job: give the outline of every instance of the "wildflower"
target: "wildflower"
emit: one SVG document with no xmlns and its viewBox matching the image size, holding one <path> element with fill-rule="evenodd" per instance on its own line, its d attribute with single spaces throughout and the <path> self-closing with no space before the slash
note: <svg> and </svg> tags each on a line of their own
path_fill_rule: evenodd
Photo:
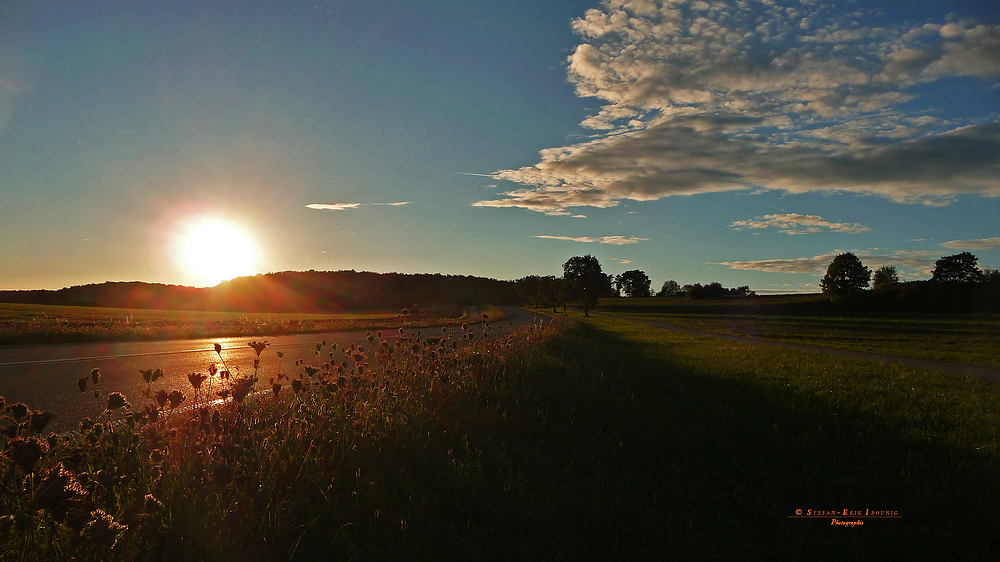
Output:
<svg viewBox="0 0 1000 562">
<path fill-rule="evenodd" d="M 57 466 L 46 472 L 41 482 L 35 489 L 28 507 L 29 511 L 34 511 L 40 509 L 51 511 L 61 511 L 65 512 L 66 504 L 71 501 L 81 499 L 87 495 L 87 491 L 80 485 L 73 473 L 65 468 L 61 461 Z"/>
<path fill-rule="evenodd" d="M 277 397 L 283 386 L 279 383 L 272 383 L 272 390 L 275 397 Z"/>
<path fill-rule="evenodd" d="M 279 359 L 283 357 L 284 353 L 283 351 L 276 351 L 276 354 Z"/>
<path fill-rule="evenodd" d="M 155 393 L 154 398 L 159 407 L 163 408 L 168 401 L 169 395 L 165 390 L 161 389 Z"/>
<path fill-rule="evenodd" d="M 250 392 L 255 381 L 253 378 L 246 377 L 248 378 L 241 378 L 234 383 L 232 390 L 234 400 L 238 403 L 242 401 Z"/>
<path fill-rule="evenodd" d="M 207 376 L 200 373 L 192 373 L 188 375 L 189 381 L 193 388 L 197 390 L 199 389 L 203 381 L 206 380 Z"/>
<path fill-rule="evenodd" d="M 221 355 L 222 347 L 220 343 L 214 343 L 214 348 L 217 354 L 221 357 Z"/>
<path fill-rule="evenodd" d="M 78 379 L 78 387 L 81 392 L 85 392 L 86 390 L 86 386 L 88 381 L 88 377 L 83 377 Z"/>
<path fill-rule="evenodd" d="M 100 391 L 94 389 L 93 394 L 94 399 L 99 399 L 100 397 Z"/>
<path fill-rule="evenodd" d="M 221 415 L 217 409 L 213 414 L 211 423 L 213 428 L 217 434 L 222 433 L 223 427 L 221 421 Z"/>
<path fill-rule="evenodd" d="M 33 437 L 30 437 L 22 439 L 20 438 L 9 441 L 7 446 L 11 449 L 10 457 L 14 464 L 26 472 L 32 472 L 35 466 L 45 453 L 45 450 L 41 441 Z"/>
<path fill-rule="evenodd" d="M 309 377 L 313 377 L 320 370 L 306 365 L 305 369 L 306 373 Z"/>
<path fill-rule="evenodd" d="M 164 507 L 164 504 L 158 500 L 151 494 L 147 494 L 144 496 L 143 509 L 146 513 L 154 513 L 158 511 Z"/>
<path fill-rule="evenodd" d="M 108 395 L 107 402 L 107 411 L 112 411 L 123 407 L 127 407 L 128 404 L 125 398 L 121 393 L 117 392 L 113 392 Z"/>
<path fill-rule="evenodd" d="M 10 412 L 14 417 L 17 421 L 21 421 L 29 412 L 28 406 L 24 403 L 17 403 L 6 407 L 6 410 Z"/>
<path fill-rule="evenodd" d="M 85 535 L 88 536 L 95 546 L 109 549 L 113 548 L 123 533 L 128 529 L 128 525 L 123 525 L 115 521 L 113 517 L 102 510 L 98 509 L 91 513 L 93 520 L 86 524 L 85 529 Z"/>
<path fill-rule="evenodd" d="M 167 397 L 170 403 L 172 409 L 176 409 L 186 398 L 183 393 L 177 390 L 173 390 Z"/>
<path fill-rule="evenodd" d="M 210 363 L 208 367 L 209 375 L 210 376 L 214 376 L 217 374 L 218 370 L 217 366 L 213 363 Z"/>
<path fill-rule="evenodd" d="M 54 416 L 53 412 L 45 411 L 33 411 L 29 417 L 29 426 L 32 432 L 36 433 L 41 433 Z"/>
<path fill-rule="evenodd" d="M 252 341 L 247 344 L 252 348 L 253 348 L 256 353 L 257 357 L 259 357 L 263 350 L 267 348 L 270 344 L 266 341 Z"/>
<path fill-rule="evenodd" d="M 98 384 L 100 379 L 101 373 L 99 368 L 93 368 L 91 371 L 91 379 L 95 385 Z"/>
<path fill-rule="evenodd" d="M 294 379 L 292 382 L 292 387 L 295 394 L 297 394 L 303 390 L 303 385 L 302 381 L 298 379 Z"/>
</svg>

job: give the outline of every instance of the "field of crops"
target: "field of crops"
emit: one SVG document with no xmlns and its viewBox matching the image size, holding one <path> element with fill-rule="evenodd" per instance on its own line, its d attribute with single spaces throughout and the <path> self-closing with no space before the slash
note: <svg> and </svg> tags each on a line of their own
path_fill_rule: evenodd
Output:
<svg viewBox="0 0 1000 562">
<path fill-rule="evenodd" d="M 995 367 L 1000 367 L 1000 317 L 984 315 L 896 314 L 873 315 L 860 313 L 834 315 L 829 308 L 817 314 L 807 313 L 817 306 L 815 296 L 793 296 L 729 301 L 688 301 L 676 298 L 656 299 L 620 299 L 602 307 L 620 315 L 670 323 L 698 330 L 739 335 L 816 346 Z"/>
<path fill-rule="evenodd" d="M 120 340 L 187 339 L 212 337 L 253 336 L 389 328 L 400 324 L 400 311 L 384 311 L 341 314 L 255 313 L 128 309 L 47 305 L 33 305 L 0 303 L 0 344 L 49 343 Z M 445 320 L 459 320 L 462 316 L 461 308 L 408 318 L 411 323 L 433 325 Z"/>
</svg>

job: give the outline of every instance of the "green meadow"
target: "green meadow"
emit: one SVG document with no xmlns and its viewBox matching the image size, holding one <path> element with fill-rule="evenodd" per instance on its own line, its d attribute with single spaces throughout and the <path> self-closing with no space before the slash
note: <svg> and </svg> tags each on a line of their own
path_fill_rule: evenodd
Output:
<svg viewBox="0 0 1000 562">
<path fill-rule="evenodd" d="M 0 559 L 154 560 L 251 560 L 536 560 L 875 559 L 984 560 L 996 558 L 1000 513 L 998 386 L 975 379 L 791 350 L 740 344 L 666 331 L 612 317 L 583 318 L 571 312 L 571 319 L 511 334 L 486 326 L 440 331 L 347 350 L 318 345 L 317 362 L 288 368 L 288 373 L 261 373 L 257 385 L 267 392 L 217 407 L 170 414 L 168 406 L 156 404 L 156 390 L 177 390 L 197 402 L 190 389 L 159 389 L 152 380 L 150 403 L 112 407 L 73 438 L 35 438 L 27 412 L 5 411 L 13 431 L 0 485 Z M 797 511 L 878 511 L 898 515 L 890 520 L 827 515 L 819 519 L 790 519 Z M 832 524 L 833 519 L 864 522 L 851 528 Z M 243 383 L 214 380 L 216 389 Z"/>
<path fill-rule="evenodd" d="M 611 310 L 615 314 L 670 323 L 693 329 L 816 346 L 995 367 L 1000 367 L 1000 315 L 875 314 L 824 307 L 824 297 L 806 296 L 765 297 L 732 301 L 688 301 L 682 298 L 622 299 L 602 301 L 601 310 Z"/>
</svg>

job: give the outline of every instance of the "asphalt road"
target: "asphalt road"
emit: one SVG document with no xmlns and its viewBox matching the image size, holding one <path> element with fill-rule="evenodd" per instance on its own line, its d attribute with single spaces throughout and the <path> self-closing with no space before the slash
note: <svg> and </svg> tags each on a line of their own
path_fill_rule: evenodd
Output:
<svg viewBox="0 0 1000 562">
<path fill-rule="evenodd" d="M 223 370 L 223 359 L 233 373 L 253 371 L 254 351 L 247 345 L 250 340 L 265 340 L 271 344 L 261 355 L 260 379 L 264 384 L 280 367 L 283 372 L 296 372 L 295 360 L 302 359 L 314 364 L 317 342 L 337 343 L 340 349 L 334 359 L 343 360 L 343 349 L 352 343 L 368 346 L 366 331 L 352 331 L 293 335 L 142 342 L 111 342 L 72 344 L 0 346 L 0 396 L 4 396 L 8 404 L 24 402 L 34 409 L 51 411 L 57 415 L 46 430 L 61 431 L 74 429 L 78 421 L 87 415 L 94 416 L 103 410 L 108 392 L 121 392 L 134 407 L 144 404 L 143 390 L 146 386 L 139 369 L 162 368 L 165 377 L 154 383 L 153 389 L 182 390 L 191 401 L 193 394 L 187 375 L 196 372 L 207 373 L 210 363 Z M 529 325 L 540 320 L 549 321 L 549 317 L 514 308 L 506 308 L 511 318 L 495 323 L 506 331 L 512 327 Z M 100 384 L 95 387 L 88 383 L 87 392 L 81 393 L 77 385 L 78 379 L 89 375 L 93 367 L 101 370 Z M 419 328 L 424 336 L 439 334 L 442 328 Z M 392 342 L 396 330 L 383 330 L 383 336 Z M 223 346 L 221 361 L 214 350 L 215 342 Z M 101 390 L 102 398 L 95 402 L 91 390 Z M 479 315 L 475 307 L 470 307 L 470 319 Z M 323 359 L 329 361 L 329 348 L 324 348 Z M 279 360 L 275 351 L 283 351 L 284 357 Z"/>
</svg>

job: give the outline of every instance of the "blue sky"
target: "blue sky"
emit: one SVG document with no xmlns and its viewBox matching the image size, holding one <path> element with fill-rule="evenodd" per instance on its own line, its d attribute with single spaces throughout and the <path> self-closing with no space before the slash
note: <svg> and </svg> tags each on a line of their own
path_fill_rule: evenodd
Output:
<svg viewBox="0 0 1000 562">
<path fill-rule="evenodd" d="M 993 2 L 655 2 L 651 1 L 575 2 L 6 2 L 0 4 L 0 289 L 53 288 L 114 279 L 203 285 L 215 283 L 177 255 L 193 220 L 222 220 L 241 229 L 256 257 L 244 272 L 345 269 L 482 275 L 508 279 L 530 274 L 557 274 L 571 255 L 594 254 L 610 274 L 640 268 L 654 280 L 749 285 L 761 291 L 813 290 L 835 253 L 854 250 L 868 266 L 895 265 L 906 279 L 926 278 L 937 257 L 972 250 L 986 267 L 1000 268 L 1000 12 Z M 236 251 L 220 242 L 205 242 L 220 258 Z"/>
</svg>

